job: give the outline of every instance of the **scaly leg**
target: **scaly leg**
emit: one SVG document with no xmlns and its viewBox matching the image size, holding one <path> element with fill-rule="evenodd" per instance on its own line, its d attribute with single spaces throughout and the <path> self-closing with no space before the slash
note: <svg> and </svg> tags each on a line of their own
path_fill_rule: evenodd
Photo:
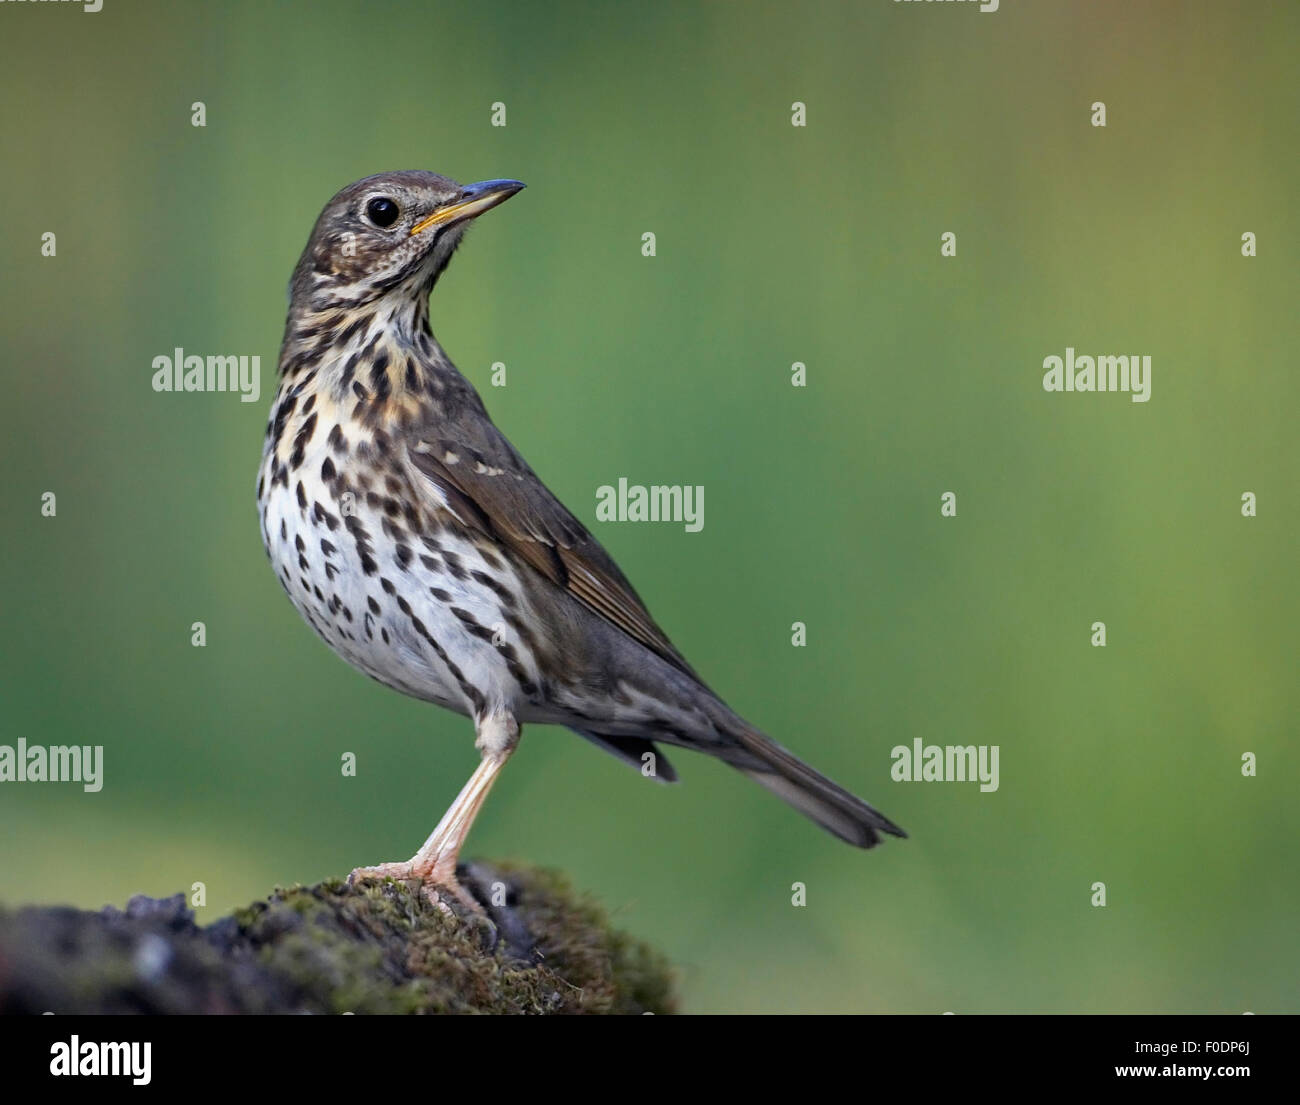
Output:
<svg viewBox="0 0 1300 1105">
<path fill-rule="evenodd" d="M 349 876 L 349 883 L 387 878 L 405 882 L 418 881 L 424 897 L 433 904 L 449 912 L 436 893 L 440 887 L 454 894 L 460 902 L 476 913 L 483 913 L 482 907 L 457 883 L 456 872 L 460 850 L 493 784 L 519 741 L 519 725 L 509 713 L 489 714 L 476 722 L 477 734 L 476 746 L 481 752 L 481 762 L 426 842 L 411 860 L 355 869 Z"/>
</svg>

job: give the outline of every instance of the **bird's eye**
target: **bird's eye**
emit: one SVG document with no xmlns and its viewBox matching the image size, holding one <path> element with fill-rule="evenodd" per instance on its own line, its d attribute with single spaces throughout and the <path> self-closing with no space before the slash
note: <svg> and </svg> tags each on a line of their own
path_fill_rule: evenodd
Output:
<svg viewBox="0 0 1300 1105">
<path fill-rule="evenodd" d="M 377 197 L 370 200 L 366 207 L 366 213 L 371 222 L 377 226 L 383 228 L 391 227 L 400 214 L 397 204 L 391 199 L 386 197 Z"/>
</svg>

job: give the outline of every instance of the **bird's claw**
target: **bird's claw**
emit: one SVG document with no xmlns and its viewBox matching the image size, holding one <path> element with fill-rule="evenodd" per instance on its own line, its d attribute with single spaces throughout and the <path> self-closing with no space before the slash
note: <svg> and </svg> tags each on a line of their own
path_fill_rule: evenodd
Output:
<svg viewBox="0 0 1300 1105">
<path fill-rule="evenodd" d="M 454 873 L 444 874 L 433 868 L 421 870 L 411 861 L 386 863 L 354 869 L 348 876 L 347 884 L 354 887 L 367 882 L 380 882 L 389 879 L 418 889 L 419 896 L 427 904 L 447 915 L 481 925 L 485 924 L 491 931 L 487 941 L 491 946 L 496 944 L 496 927 L 491 921 L 482 903 L 460 884 Z"/>
</svg>

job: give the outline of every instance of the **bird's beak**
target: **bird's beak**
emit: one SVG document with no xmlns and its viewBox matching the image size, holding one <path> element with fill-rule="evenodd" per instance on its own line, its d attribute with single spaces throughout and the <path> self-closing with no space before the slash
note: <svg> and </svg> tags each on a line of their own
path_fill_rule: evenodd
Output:
<svg viewBox="0 0 1300 1105">
<path fill-rule="evenodd" d="M 498 179 L 479 182 L 465 186 L 459 199 L 434 211 L 412 227 L 410 233 L 412 237 L 431 227 L 444 226 L 473 218 L 506 200 L 525 187 L 522 182 L 506 179 Z"/>
</svg>

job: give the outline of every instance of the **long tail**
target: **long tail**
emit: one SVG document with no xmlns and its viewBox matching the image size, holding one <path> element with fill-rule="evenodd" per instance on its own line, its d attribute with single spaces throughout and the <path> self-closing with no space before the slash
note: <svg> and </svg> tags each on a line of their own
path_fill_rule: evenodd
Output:
<svg viewBox="0 0 1300 1105">
<path fill-rule="evenodd" d="M 748 725 L 732 730 L 738 744 L 748 755 L 731 765 L 778 796 L 819 825 L 846 842 L 862 848 L 870 848 L 881 842 L 880 832 L 905 839 L 908 834 L 871 806 L 810 767 L 780 745 Z"/>
</svg>

